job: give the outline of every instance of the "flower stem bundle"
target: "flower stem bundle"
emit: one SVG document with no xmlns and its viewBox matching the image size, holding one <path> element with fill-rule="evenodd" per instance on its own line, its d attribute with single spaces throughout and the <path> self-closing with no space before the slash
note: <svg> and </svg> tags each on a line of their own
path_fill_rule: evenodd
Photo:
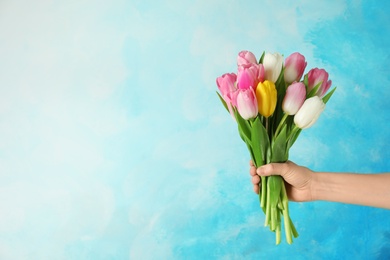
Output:
<svg viewBox="0 0 390 260">
<path fill-rule="evenodd" d="M 282 55 L 278 53 L 264 53 L 258 61 L 253 53 L 248 51 L 241 51 L 237 58 L 237 73 L 227 73 L 217 78 L 218 94 L 222 103 L 237 123 L 239 135 L 246 144 L 252 160 L 257 167 L 270 163 L 287 162 L 289 154 L 289 150 L 297 139 L 302 130 L 311 127 L 318 119 L 336 88 L 328 93 L 331 83 L 325 70 L 316 68 L 312 69 L 304 76 L 303 75 L 307 64 L 303 55 L 299 53 L 293 53 L 284 60 Z M 298 233 L 290 217 L 288 199 L 284 180 L 279 176 L 261 177 L 259 200 L 260 205 L 265 215 L 265 226 L 269 226 L 270 230 L 276 233 L 276 244 L 281 243 L 282 221 L 284 226 L 285 237 L 288 244 L 293 242 L 292 237 L 298 237 Z"/>
</svg>

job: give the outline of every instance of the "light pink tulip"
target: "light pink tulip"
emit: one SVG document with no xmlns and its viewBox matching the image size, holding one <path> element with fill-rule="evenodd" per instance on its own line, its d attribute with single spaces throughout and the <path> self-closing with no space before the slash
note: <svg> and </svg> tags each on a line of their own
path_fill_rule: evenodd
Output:
<svg viewBox="0 0 390 260">
<path fill-rule="evenodd" d="M 254 90 L 260 81 L 261 82 L 264 81 L 264 69 L 262 64 L 253 64 L 249 66 L 239 66 L 238 68 L 237 83 L 237 87 L 240 89 L 247 89 L 251 86 Z"/>
<path fill-rule="evenodd" d="M 240 66 L 246 66 L 254 64 L 257 64 L 257 61 L 255 56 L 252 52 L 248 51 L 242 51 L 238 54 L 237 61 L 237 65 Z"/>
<path fill-rule="evenodd" d="M 305 100 L 306 96 L 306 90 L 305 85 L 301 82 L 295 82 L 288 87 L 282 104 L 282 108 L 285 113 L 289 115 L 295 115 L 301 107 Z"/>
<path fill-rule="evenodd" d="M 236 74 L 232 73 L 227 73 L 217 78 L 216 81 L 218 88 L 220 91 L 221 95 L 226 103 L 227 106 L 229 111 L 234 119 L 234 115 L 233 106 L 236 107 L 236 100 L 237 92 L 236 81 L 237 77 Z"/>
<path fill-rule="evenodd" d="M 284 78 L 287 83 L 291 83 L 295 81 L 300 81 L 306 67 L 307 63 L 304 56 L 297 52 L 295 52 L 288 57 L 286 58 L 285 63 Z"/>
<path fill-rule="evenodd" d="M 227 96 L 228 94 L 237 90 L 236 83 L 237 78 L 236 74 L 232 73 L 226 73 L 216 79 L 216 82 L 219 90 L 223 97 Z"/>
<path fill-rule="evenodd" d="M 248 120 L 248 119 L 256 117 L 258 113 L 258 106 L 255 93 L 252 87 L 251 87 L 247 89 L 239 89 L 236 99 L 237 107 L 237 109 L 242 118 Z"/>
<path fill-rule="evenodd" d="M 331 80 L 328 80 L 328 73 L 323 69 L 313 68 L 315 69 L 310 70 L 308 74 L 308 91 L 311 91 L 315 86 L 321 82 L 321 86 L 320 86 L 315 94 L 321 98 L 324 96 L 331 86 L 332 83 Z"/>
</svg>

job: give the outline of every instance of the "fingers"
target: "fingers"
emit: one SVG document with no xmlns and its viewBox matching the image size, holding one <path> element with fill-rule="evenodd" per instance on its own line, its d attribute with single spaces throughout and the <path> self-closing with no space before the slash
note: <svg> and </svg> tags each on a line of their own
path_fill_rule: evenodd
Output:
<svg viewBox="0 0 390 260">
<path fill-rule="evenodd" d="M 256 170 L 257 170 L 252 160 L 249 161 L 250 169 L 250 175 L 252 176 L 251 180 L 253 185 L 253 191 L 257 194 L 259 194 L 260 189 L 259 186 L 260 180 L 261 180 L 259 176 L 257 175 Z"/>
<path fill-rule="evenodd" d="M 278 175 L 284 176 L 284 174 L 288 171 L 286 163 L 273 163 L 265 165 L 264 165 L 260 167 L 256 170 L 256 173 L 261 176 L 265 176 Z"/>
<path fill-rule="evenodd" d="M 250 175 L 253 176 L 257 175 L 256 170 L 256 166 L 255 168 L 254 164 L 252 160 L 249 161 L 250 167 Z"/>
<path fill-rule="evenodd" d="M 253 176 L 252 177 L 252 182 L 254 185 L 258 185 L 260 182 L 260 177 L 257 175 Z"/>
<path fill-rule="evenodd" d="M 255 166 L 251 166 L 250 169 L 250 175 L 253 176 L 257 175 L 256 169 L 257 170 Z"/>
<path fill-rule="evenodd" d="M 259 194 L 260 189 L 259 184 L 261 180 L 259 176 L 257 175 L 253 176 L 252 175 L 252 179 L 253 189 L 256 194 Z"/>
</svg>

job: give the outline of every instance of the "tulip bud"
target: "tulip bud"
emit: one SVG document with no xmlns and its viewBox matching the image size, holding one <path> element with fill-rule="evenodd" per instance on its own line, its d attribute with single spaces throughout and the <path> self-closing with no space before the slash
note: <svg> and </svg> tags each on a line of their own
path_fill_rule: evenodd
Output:
<svg viewBox="0 0 390 260">
<path fill-rule="evenodd" d="M 233 73 L 227 73 L 221 76 L 216 79 L 217 86 L 226 102 L 231 102 L 230 98 L 227 98 L 231 95 L 229 94 L 237 90 L 236 83 L 237 76 Z"/>
<path fill-rule="evenodd" d="M 329 89 L 331 86 L 331 80 L 328 80 L 328 73 L 323 69 L 313 68 L 315 69 L 310 70 L 308 74 L 308 91 L 312 90 L 317 84 L 321 83 L 321 85 L 318 89 L 315 95 L 319 96 L 321 99 Z"/>
<path fill-rule="evenodd" d="M 265 72 L 265 79 L 271 81 L 275 83 L 277 80 L 281 72 L 282 68 L 283 61 L 283 57 L 281 54 L 277 53 L 272 54 L 268 53 L 265 53 L 263 59 L 263 64 Z"/>
<path fill-rule="evenodd" d="M 253 64 L 257 64 L 257 61 L 255 56 L 252 52 L 248 51 L 242 51 L 238 54 L 237 61 L 237 65 L 240 66 L 247 66 Z"/>
<path fill-rule="evenodd" d="M 233 107 L 231 106 L 236 106 L 236 97 L 237 93 L 236 80 L 237 76 L 233 73 L 227 73 L 217 78 L 216 81 L 218 88 L 227 106 L 229 111 L 233 118 L 234 118 L 234 114 Z"/>
<path fill-rule="evenodd" d="M 232 73 L 227 73 L 217 78 L 216 82 L 218 87 L 220 91 L 223 96 L 226 94 L 231 92 L 237 89 L 235 85 L 235 83 L 237 78 L 236 74 Z"/>
<path fill-rule="evenodd" d="M 236 97 L 237 109 L 242 118 L 246 120 L 256 117 L 258 113 L 258 107 L 256 97 L 254 91 L 252 87 L 251 87 L 247 89 L 240 89 Z"/>
<path fill-rule="evenodd" d="M 238 68 L 237 83 L 237 87 L 240 89 L 247 89 L 251 86 L 254 90 L 255 89 L 258 83 L 264 80 L 264 69 L 262 64 L 251 64 L 253 65 L 245 66 L 239 66 Z"/>
<path fill-rule="evenodd" d="M 325 108 L 325 103 L 317 96 L 313 96 L 305 101 L 302 106 L 299 110 L 294 117 L 294 122 L 296 126 L 302 129 L 305 129 L 311 127 L 318 119 L 320 115 Z"/>
<path fill-rule="evenodd" d="M 282 104 L 282 108 L 285 113 L 289 115 L 295 115 L 297 112 L 301 107 L 305 100 L 306 96 L 306 90 L 305 85 L 301 82 L 297 82 L 292 84 L 287 88 L 285 97 Z"/>
<path fill-rule="evenodd" d="M 300 81 L 306 67 L 307 63 L 304 56 L 297 52 L 295 52 L 288 57 L 286 58 L 285 63 L 284 78 L 286 83 L 291 83 L 295 81 Z"/>
<path fill-rule="evenodd" d="M 274 82 L 267 80 L 266 79 L 263 83 L 259 83 L 256 89 L 256 96 L 258 104 L 258 110 L 260 114 L 267 118 L 272 115 L 276 107 L 277 97 L 277 93 L 276 88 Z"/>
</svg>

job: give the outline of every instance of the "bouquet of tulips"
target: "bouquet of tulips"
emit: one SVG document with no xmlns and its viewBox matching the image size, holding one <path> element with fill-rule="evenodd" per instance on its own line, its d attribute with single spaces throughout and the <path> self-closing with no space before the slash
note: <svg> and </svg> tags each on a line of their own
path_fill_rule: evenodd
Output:
<svg viewBox="0 0 390 260">
<path fill-rule="evenodd" d="M 303 76 L 307 63 L 304 56 L 299 53 L 293 53 L 284 60 L 283 56 L 277 52 L 273 54 L 264 52 L 258 62 L 253 52 L 241 51 L 237 58 L 237 73 L 227 73 L 217 78 L 216 82 L 220 93 L 217 93 L 222 103 L 238 124 L 239 135 L 246 144 L 252 159 L 256 167 L 273 162 L 287 162 L 290 149 L 298 137 L 302 129 L 309 128 L 316 122 L 336 88 L 327 93 L 331 85 L 327 72 L 323 69 L 313 68 Z M 288 200 L 284 180 L 279 176 L 261 177 L 259 200 L 261 208 L 265 214 L 265 226 L 269 226 L 271 231 L 276 232 L 276 245 L 281 242 L 281 223 L 283 218 L 286 239 L 288 244 L 292 244 L 292 235 L 297 238 L 298 234 L 289 215 Z"/>
</svg>

